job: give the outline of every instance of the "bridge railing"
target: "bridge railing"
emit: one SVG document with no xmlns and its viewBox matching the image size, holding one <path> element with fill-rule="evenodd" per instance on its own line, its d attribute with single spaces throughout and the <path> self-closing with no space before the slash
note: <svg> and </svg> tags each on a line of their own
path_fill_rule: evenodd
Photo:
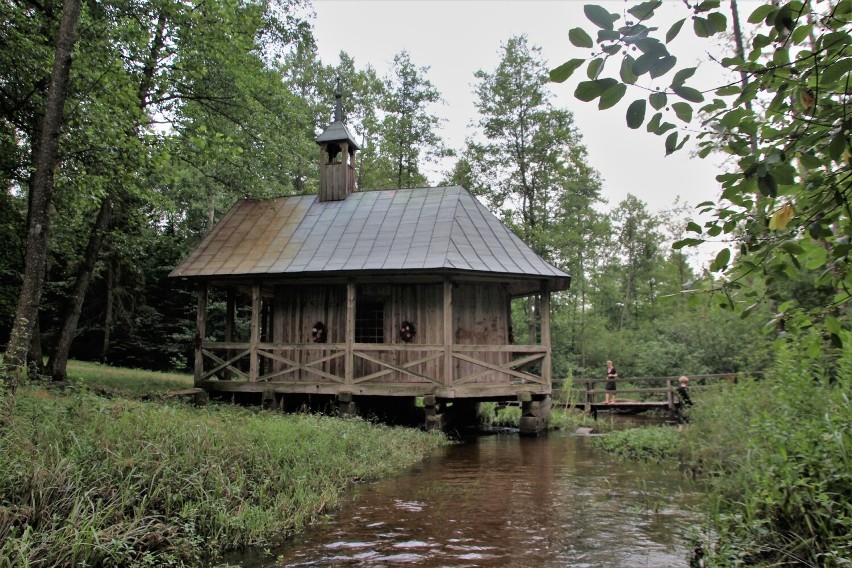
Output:
<svg viewBox="0 0 852 568">
<path fill-rule="evenodd" d="M 676 393 L 680 375 L 673 376 L 629 377 L 615 379 L 617 400 L 616 405 L 659 407 L 674 410 L 679 401 Z M 581 406 L 588 411 L 594 406 L 603 405 L 604 394 L 608 392 L 603 388 L 608 379 L 604 378 L 577 378 L 573 380 L 572 392 L 566 393 L 561 389 L 554 389 L 554 400 L 566 400 L 566 405 Z M 721 383 L 736 384 L 738 376 L 752 376 L 758 373 L 720 373 L 714 374 L 688 375 L 690 391 L 699 390 L 713 384 Z"/>
</svg>

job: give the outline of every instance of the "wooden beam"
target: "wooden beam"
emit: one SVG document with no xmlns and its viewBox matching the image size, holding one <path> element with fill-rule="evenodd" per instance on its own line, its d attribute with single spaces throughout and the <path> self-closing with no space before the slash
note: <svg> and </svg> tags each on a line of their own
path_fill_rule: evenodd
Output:
<svg viewBox="0 0 852 568">
<path fill-rule="evenodd" d="M 550 385 L 552 381 L 551 366 L 552 368 L 552 357 L 550 319 L 550 285 L 549 281 L 543 281 L 541 292 L 541 345 L 547 350 L 542 364 L 541 375 L 545 384 Z"/>
<path fill-rule="evenodd" d="M 202 347 L 206 334 L 206 316 L 208 300 L 208 288 L 205 282 L 199 283 L 196 328 L 194 367 L 194 384 L 196 385 L 202 380 L 203 372 L 203 360 Z"/>
<path fill-rule="evenodd" d="M 261 291 L 260 284 L 255 282 L 252 287 L 252 301 L 251 324 L 250 347 L 250 358 L 249 381 L 253 382 L 257 380 L 259 373 L 258 346 L 260 342 L 261 306 Z"/>
<path fill-rule="evenodd" d="M 354 382 L 354 351 L 353 347 L 355 342 L 355 320 L 356 298 L 356 285 L 354 280 L 350 279 L 347 283 L 346 314 L 346 328 L 345 332 L 346 354 L 345 362 L 344 383 L 351 386 Z"/>
<path fill-rule="evenodd" d="M 443 328 L 444 358 L 443 381 L 445 386 L 451 388 L 453 383 L 454 367 L 452 352 L 452 348 L 454 340 L 452 283 L 449 277 L 445 277 L 443 283 Z"/>
</svg>

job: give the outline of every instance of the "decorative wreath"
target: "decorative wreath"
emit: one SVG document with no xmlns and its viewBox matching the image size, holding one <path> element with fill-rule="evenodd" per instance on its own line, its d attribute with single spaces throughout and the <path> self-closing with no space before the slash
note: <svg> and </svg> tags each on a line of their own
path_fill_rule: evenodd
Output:
<svg viewBox="0 0 852 568">
<path fill-rule="evenodd" d="M 408 321 L 403 321 L 400 327 L 399 334 L 400 332 L 400 337 L 405 343 L 412 341 L 416 333 L 416 329 L 413 323 Z"/>
<path fill-rule="evenodd" d="M 323 323 L 318 321 L 313 326 L 311 332 L 311 337 L 313 342 L 318 343 L 325 343 L 327 340 L 327 331 L 325 326 Z"/>
</svg>

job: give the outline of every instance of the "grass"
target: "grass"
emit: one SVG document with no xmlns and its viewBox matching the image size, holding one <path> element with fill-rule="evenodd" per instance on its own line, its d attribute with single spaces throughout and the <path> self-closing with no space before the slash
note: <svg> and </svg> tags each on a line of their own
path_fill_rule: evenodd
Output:
<svg viewBox="0 0 852 568">
<path fill-rule="evenodd" d="M 133 396 L 189 388 L 193 386 L 193 377 L 189 374 L 156 372 L 143 370 L 114 367 L 98 363 L 77 361 L 70 361 L 67 368 L 68 376 L 70 380 L 78 381 L 90 387 L 96 387 L 106 390 L 116 390 L 126 395 Z"/>
<path fill-rule="evenodd" d="M 624 458 L 644 461 L 661 462 L 676 458 L 682 453 L 683 443 L 680 431 L 669 426 L 662 425 L 614 431 L 610 432 L 605 436 L 597 437 L 590 439 L 593 445 L 610 453 Z"/>
<path fill-rule="evenodd" d="M 304 414 L 288 415 L 224 405 L 197 408 L 182 404 L 146 402 L 119 397 L 107 399 L 78 384 L 63 391 L 32 384 L 22 386 L 14 399 L 14 407 L 0 435 L 0 567 L 74 565 L 144 566 L 195 565 L 221 553 L 251 545 L 273 544 L 306 526 L 335 504 L 350 483 L 387 475 L 422 459 L 429 451 L 447 442 L 443 435 L 382 426 L 359 419 L 343 419 Z M 86 364 L 71 373 L 80 382 L 138 393 L 187 386 L 185 377 L 146 373 Z"/>
</svg>

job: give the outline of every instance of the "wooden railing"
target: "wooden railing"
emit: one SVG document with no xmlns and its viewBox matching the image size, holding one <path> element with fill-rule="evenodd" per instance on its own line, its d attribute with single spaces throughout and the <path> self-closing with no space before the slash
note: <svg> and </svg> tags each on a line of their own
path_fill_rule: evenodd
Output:
<svg viewBox="0 0 852 568">
<path fill-rule="evenodd" d="M 679 384 L 679 376 L 615 378 L 617 390 L 615 392 L 617 398 L 616 406 L 659 406 L 674 409 L 678 402 L 676 391 Z M 574 396 L 569 398 L 573 398 L 576 406 L 583 406 L 586 410 L 604 405 L 603 395 L 608 392 L 603 387 L 607 380 L 606 378 L 580 378 L 574 380 Z M 690 391 L 699 390 L 711 384 L 720 382 L 735 383 L 737 379 L 738 373 L 722 373 L 716 374 L 688 375 Z M 655 385 L 646 387 L 637 387 L 636 383 Z M 561 399 L 564 395 L 555 392 L 553 397 Z M 754 373 L 740 373 L 740 375 L 754 375 Z M 632 395 L 627 398 L 622 395 Z"/>
<path fill-rule="evenodd" d="M 259 343 L 253 348 L 249 342 L 205 342 L 199 346 L 202 368 L 197 370 L 197 381 L 214 379 L 254 382 L 299 382 L 337 384 L 379 383 L 392 378 L 394 383 L 403 377 L 410 382 L 434 384 L 443 387 L 477 384 L 481 379 L 497 374 L 509 384 L 531 383 L 548 387 L 550 383 L 547 361 L 550 349 L 537 345 L 468 345 L 456 344 L 451 346 L 414 344 L 332 343 L 309 343 L 301 344 Z M 446 356 L 450 356 L 450 366 L 446 365 Z M 502 352 L 506 357 L 494 357 Z"/>
</svg>

